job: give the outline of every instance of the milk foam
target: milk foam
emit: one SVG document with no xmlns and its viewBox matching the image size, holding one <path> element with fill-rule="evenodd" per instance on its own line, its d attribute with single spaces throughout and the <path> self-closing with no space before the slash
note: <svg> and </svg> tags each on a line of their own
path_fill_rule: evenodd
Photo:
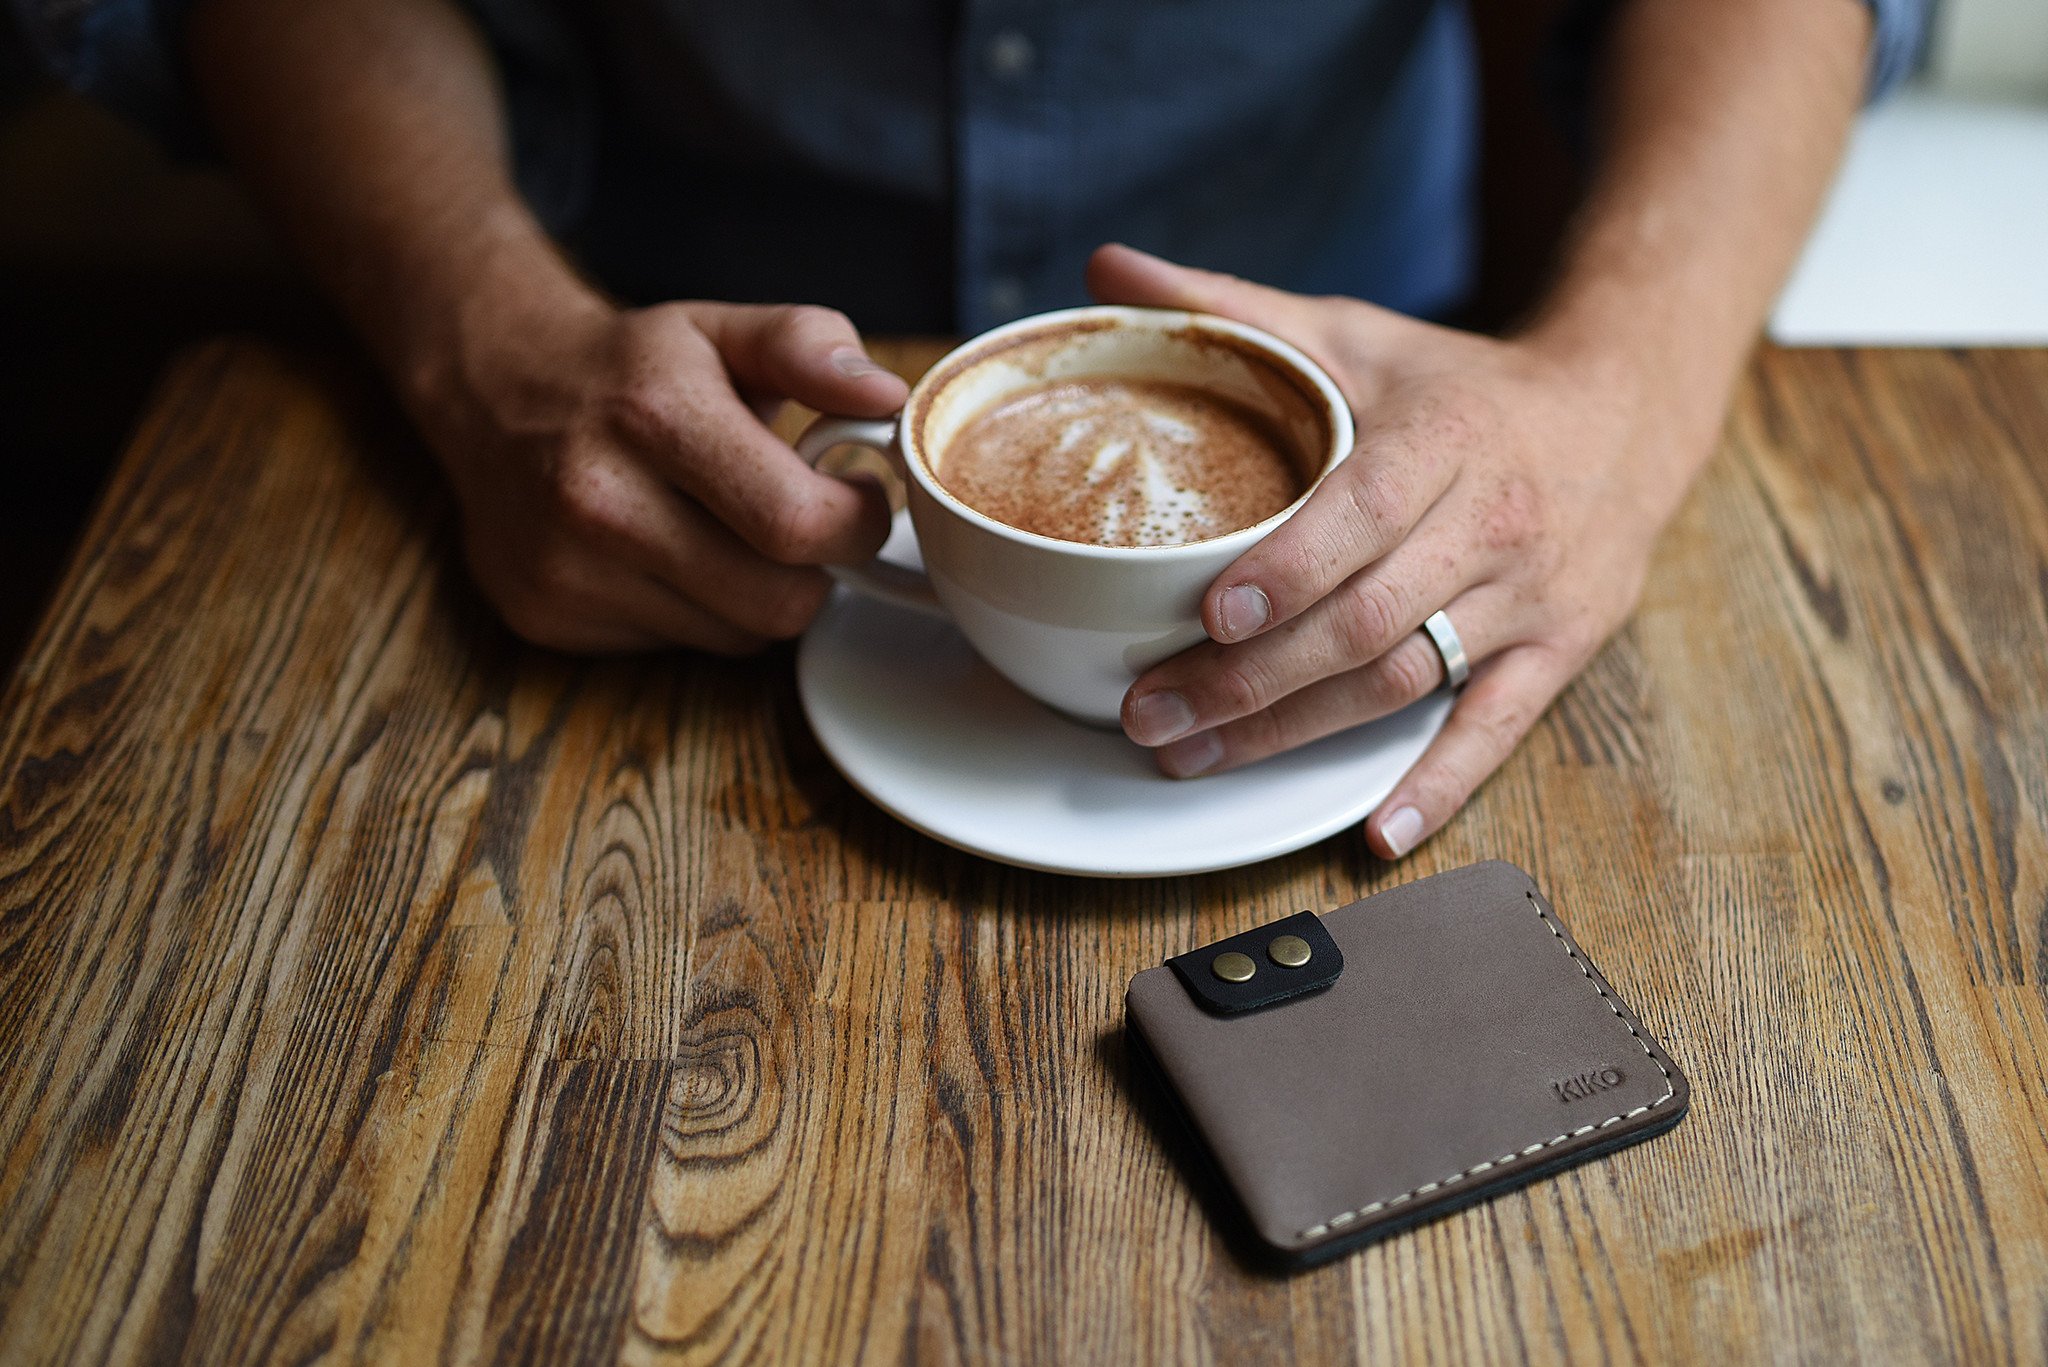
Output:
<svg viewBox="0 0 2048 1367">
<path fill-rule="evenodd" d="M 1202 390 L 1165 382 L 1095 378 L 1055 383 L 1005 398 L 970 420 L 952 441 L 939 470 L 940 482 L 967 504 L 1010 525 L 1064 539 L 1120 546 L 1160 546 L 1204 539 L 1259 522 L 1292 502 L 1302 489 L 1301 476 L 1274 434 L 1252 413 Z"/>
</svg>

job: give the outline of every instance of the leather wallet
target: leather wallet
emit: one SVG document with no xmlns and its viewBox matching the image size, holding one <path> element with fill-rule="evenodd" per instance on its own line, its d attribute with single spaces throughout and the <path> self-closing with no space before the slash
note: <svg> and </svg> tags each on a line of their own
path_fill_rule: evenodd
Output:
<svg viewBox="0 0 2048 1367">
<path fill-rule="evenodd" d="M 1690 1090 L 1682 1072 L 1583 953 L 1526 872 L 1494 860 L 1394 888 L 1318 917 L 1307 912 L 1190 952 L 1133 978 L 1127 996 L 1127 1037 L 1173 1094 L 1263 1243 L 1290 1261 L 1312 1262 L 1669 1129 L 1686 1113 Z"/>
</svg>

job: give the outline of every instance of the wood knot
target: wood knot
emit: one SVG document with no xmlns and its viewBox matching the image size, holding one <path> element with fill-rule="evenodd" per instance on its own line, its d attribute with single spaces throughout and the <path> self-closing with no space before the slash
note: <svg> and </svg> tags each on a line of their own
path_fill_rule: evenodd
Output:
<svg viewBox="0 0 2048 1367">
<path fill-rule="evenodd" d="M 664 1144 L 675 1159 L 731 1158 L 753 1146 L 764 1129 L 773 1129 L 774 1117 L 760 1114 L 764 1107 L 775 1109 L 772 1081 L 760 1034 L 742 1022 L 727 1022 L 684 1044 L 675 1059 L 663 1113 Z"/>
</svg>

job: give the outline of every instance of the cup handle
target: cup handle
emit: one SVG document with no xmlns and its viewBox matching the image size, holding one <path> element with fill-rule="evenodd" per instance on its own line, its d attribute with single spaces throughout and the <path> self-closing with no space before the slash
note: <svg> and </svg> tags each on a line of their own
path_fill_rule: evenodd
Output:
<svg viewBox="0 0 2048 1367">
<path fill-rule="evenodd" d="M 836 580 L 881 601 L 944 619 L 947 615 L 925 573 L 876 558 L 859 565 L 826 567 Z M 859 445 L 878 451 L 907 482 L 907 466 L 897 443 L 897 422 L 892 419 L 861 419 L 824 415 L 814 420 L 794 444 L 797 454 L 813 467 L 826 452 L 840 445 Z"/>
</svg>

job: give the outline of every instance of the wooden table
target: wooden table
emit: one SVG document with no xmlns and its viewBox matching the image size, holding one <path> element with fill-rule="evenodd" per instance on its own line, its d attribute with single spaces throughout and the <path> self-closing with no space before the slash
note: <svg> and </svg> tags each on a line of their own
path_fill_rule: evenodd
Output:
<svg viewBox="0 0 2048 1367">
<path fill-rule="evenodd" d="M 346 365 L 238 341 L 206 347 L 175 367 L 110 486 L 0 712 L 0 1359 L 513 1359 L 1173 1361 L 1733 1359 L 2042 1361 L 2048 1341 L 2048 352 L 1765 352 L 1751 371 L 1721 454 L 1664 542 L 1640 612 L 1459 819 L 1405 864 L 1380 866 L 1351 834 L 1254 868 L 1196 878 L 1112 884 L 1020 872 L 951 851 L 900 826 L 854 793 L 822 758 L 796 707 L 789 658 L 585 663 L 516 647 L 453 567 L 450 510 L 421 454 L 363 376 Z M 1692 1116 L 1669 1136 L 1293 1278 L 1245 1265 L 1205 1214 L 1216 1198 L 1149 1092 L 1131 1090 L 1117 1034 L 1128 976 L 1183 946 L 1492 855 L 1523 863 L 1694 1079 Z M 889 359 L 915 372 L 935 351 L 903 345 Z"/>
</svg>

